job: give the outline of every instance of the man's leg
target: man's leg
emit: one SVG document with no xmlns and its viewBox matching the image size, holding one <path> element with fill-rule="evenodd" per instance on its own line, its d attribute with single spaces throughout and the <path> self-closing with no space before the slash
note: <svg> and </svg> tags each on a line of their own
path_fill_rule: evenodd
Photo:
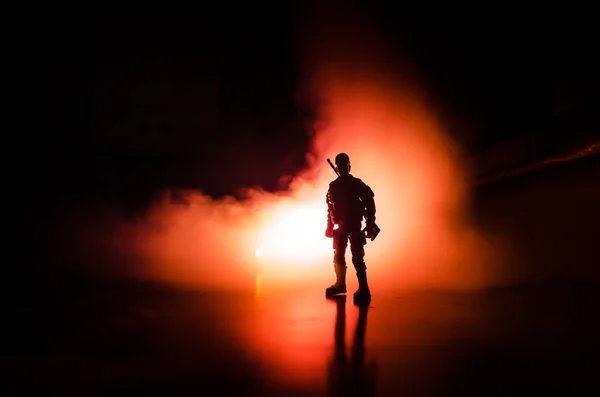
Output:
<svg viewBox="0 0 600 397">
<path fill-rule="evenodd" d="M 354 300 L 370 300 L 371 296 L 367 280 L 366 269 L 366 265 L 364 259 L 365 254 L 364 247 L 367 241 L 363 232 L 352 233 L 350 237 L 352 260 L 357 276 L 359 284 L 359 288 L 354 295 Z"/>
<path fill-rule="evenodd" d="M 327 296 L 346 293 L 346 270 L 345 253 L 348 242 L 348 236 L 344 234 L 340 233 L 333 237 L 334 259 L 334 268 L 336 276 L 336 282 L 325 290 Z"/>
</svg>

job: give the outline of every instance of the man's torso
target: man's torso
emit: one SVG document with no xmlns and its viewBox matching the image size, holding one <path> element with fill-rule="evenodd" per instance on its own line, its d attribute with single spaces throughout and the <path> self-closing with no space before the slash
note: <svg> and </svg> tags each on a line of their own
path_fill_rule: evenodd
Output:
<svg viewBox="0 0 600 397">
<path fill-rule="evenodd" d="M 333 222 L 339 225 L 343 225 L 348 228 L 360 228 L 364 212 L 364 205 L 361 200 L 361 196 L 366 185 L 359 179 L 349 174 L 339 177 L 330 183 L 328 195 L 328 204 L 332 206 Z"/>
</svg>

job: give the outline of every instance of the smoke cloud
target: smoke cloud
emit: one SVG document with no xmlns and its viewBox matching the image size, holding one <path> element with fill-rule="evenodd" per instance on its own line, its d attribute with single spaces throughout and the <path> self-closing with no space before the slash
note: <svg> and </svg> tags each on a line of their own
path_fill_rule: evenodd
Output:
<svg viewBox="0 0 600 397">
<path fill-rule="evenodd" d="M 168 191 L 153 204 L 145 218 L 137 223 L 125 222 L 119 209 L 102 204 L 83 209 L 66 220 L 62 241 L 73 263 L 88 264 L 89 270 L 103 274 L 127 275 L 193 287 L 209 289 L 290 287 L 295 284 L 328 285 L 333 278 L 331 240 L 325 238 L 326 215 L 325 196 L 328 184 L 335 176 L 325 160 L 343 151 L 350 155 L 353 174 L 367 183 L 375 193 L 378 226 L 383 230 L 377 240 L 366 245 L 366 261 L 371 282 L 377 288 L 478 288 L 491 284 L 498 275 L 492 272 L 492 246 L 468 221 L 469 175 L 458 149 L 447 135 L 408 61 L 391 52 L 383 36 L 358 13 L 329 13 L 324 9 L 314 13 L 320 18 L 309 20 L 299 45 L 305 78 L 299 94 L 299 100 L 315 104 L 314 136 L 306 170 L 295 177 L 288 192 L 275 194 L 253 189 L 245 190 L 243 199 L 214 200 L 198 192 Z M 350 271 L 349 284 L 355 282 Z"/>
</svg>

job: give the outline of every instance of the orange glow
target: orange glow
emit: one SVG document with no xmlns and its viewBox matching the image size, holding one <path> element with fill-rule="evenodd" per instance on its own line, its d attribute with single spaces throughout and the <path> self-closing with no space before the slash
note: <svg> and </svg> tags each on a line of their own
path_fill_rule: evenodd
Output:
<svg viewBox="0 0 600 397">
<path fill-rule="evenodd" d="M 197 192 L 179 192 L 190 204 L 175 204 L 169 193 L 156 202 L 143 221 L 132 223 L 119 222 L 118 211 L 102 208 L 73 215 L 73 232 L 66 247 L 70 255 L 94 256 L 85 260 L 96 269 L 106 270 L 107 263 L 126 264 L 112 271 L 197 287 L 266 289 L 299 283 L 322 284 L 333 279 L 331 240 L 325 237 L 326 217 L 325 194 L 329 183 L 335 176 L 325 160 L 343 151 L 350 155 L 353 174 L 365 181 L 374 190 L 377 209 L 377 222 L 382 231 L 377 240 L 366 245 L 366 260 L 371 282 L 383 288 L 476 288 L 490 283 L 496 277 L 490 253 L 494 251 L 487 238 L 469 224 L 467 214 L 469 177 L 458 149 L 448 138 L 444 126 L 426 99 L 426 93 L 418 89 L 418 81 L 389 68 L 387 61 L 391 54 L 366 24 L 347 21 L 349 25 L 337 24 L 335 34 L 324 23 L 313 28 L 321 34 L 320 47 L 314 47 L 314 39 L 305 56 L 306 81 L 302 90 L 319 104 L 308 169 L 296 176 L 289 191 L 284 194 L 273 194 L 254 189 L 246 192 L 246 199 L 240 202 L 233 199 L 213 200 Z M 355 42 L 352 49 L 344 52 L 330 50 L 340 48 L 337 41 L 350 31 L 366 39 L 363 46 Z"/>
<path fill-rule="evenodd" d="M 262 287 L 261 276 L 262 275 L 258 274 L 256 276 L 256 285 L 255 290 L 256 296 L 260 296 L 261 294 Z"/>
<path fill-rule="evenodd" d="M 323 384 L 325 380 L 325 368 L 331 350 L 333 335 L 333 324 L 335 308 L 330 305 L 323 305 L 323 294 L 314 294 L 296 294 L 279 299 L 275 298 L 260 300 L 256 300 L 255 315 L 251 317 L 253 321 L 247 329 L 248 344 L 253 350 L 254 355 L 261 358 L 262 363 L 268 370 L 269 375 L 275 379 L 283 380 L 287 383 L 298 385 L 313 384 Z"/>
<path fill-rule="evenodd" d="M 324 236 L 323 221 L 326 217 L 326 211 L 322 203 L 317 202 L 290 206 L 285 206 L 273 212 L 271 221 L 266 224 L 259 234 L 260 246 L 266 260 L 284 260 L 290 264 L 303 266 L 308 261 L 323 257 L 331 251 L 331 245 Z"/>
</svg>

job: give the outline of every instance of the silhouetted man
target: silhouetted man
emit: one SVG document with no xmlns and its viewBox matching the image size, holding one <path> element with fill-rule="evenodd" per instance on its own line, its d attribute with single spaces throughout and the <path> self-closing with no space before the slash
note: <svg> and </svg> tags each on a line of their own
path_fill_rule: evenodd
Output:
<svg viewBox="0 0 600 397">
<path fill-rule="evenodd" d="M 334 257 L 334 268 L 337 282 L 326 289 L 326 297 L 346 293 L 346 268 L 345 253 L 349 240 L 352 257 L 352 262 L 356 271 L 359 287 L 354 296 L 354 300 L 369 301 L 371 296 L 367 281 L 366 268 L 364 257 L 365 253 L 364 248 L 367 237 L 373 239 L 379 231 L 375 223 L 375 211 L 374 193 L 363 181 L 350 174 L 351 166 L 349 156 L 344 153 L 339 153 L 334 160 L 339 177 L 330 183 L 326 198 L 328 209 L 326 236 L 333 239 Z M 361 231 L 363 216 L 366 221 L 366 229 Z"/>
</svg>

